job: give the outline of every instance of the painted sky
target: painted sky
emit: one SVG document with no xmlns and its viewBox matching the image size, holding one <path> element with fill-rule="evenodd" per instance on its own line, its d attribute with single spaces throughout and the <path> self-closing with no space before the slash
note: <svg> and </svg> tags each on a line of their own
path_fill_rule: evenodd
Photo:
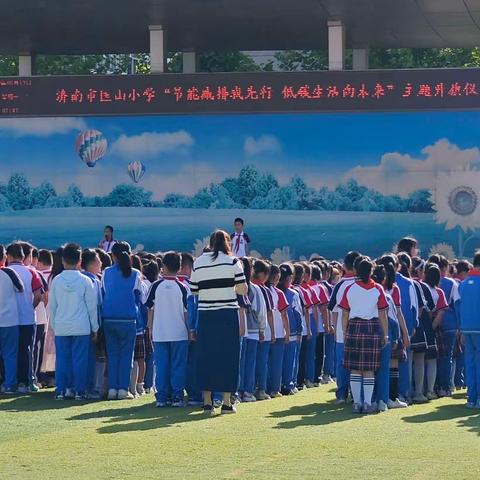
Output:
<svg viewBox="0 0 480 480">
<path fill-rule="evenodd" d="M 333 186 L 345 178 L 354 177 L 361 183 L 385 193 L 399 193 L 403 195 L 418 188 L 432 188 L 436 172 L 480 167 L 480 112 L 449 112 L 372 113 L 352 114 L 304 114 L 110 117 L 18 119 L 0 119 L 0 181 L 6 181 L 14 171 L 24 172 L 34 186 L 47 179 L 62 193 L 73 181 L 88 195 L 105 195 L 117 184 L 131 181 L 127 174 L 127 164 L 133 160 L 141 160 L 148 169 L 140 184 L 153 192 L 156 200 L 173 191 L 191 194 L 203 186 L 237 173 L 242 166 L 253 163 L 261 170 L 272 171 L 282 183 L 297 173 L 312 187 Z M 93 169 L 87 168 L 76 155 L 74 145 L 77 134 L 87 128 L 94 128 L 103 132 L 109 143 L 108 153 Z"/>
</svg>

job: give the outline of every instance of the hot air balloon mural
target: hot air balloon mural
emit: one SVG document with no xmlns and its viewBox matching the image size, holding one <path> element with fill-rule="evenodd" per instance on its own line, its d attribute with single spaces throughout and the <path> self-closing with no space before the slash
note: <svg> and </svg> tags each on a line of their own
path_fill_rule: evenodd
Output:
<svg viewBox="0 0 480 480">
<path fill-rule="evenodd" d="M 140 161 L 133 161 L 129 163 L 128 167 L 128 171 L 129 175 L 134 182 L 137 183 L 139 182 L 145 173 L 146 169 L 145 165 Z"/>
<path fill-rule="evenodd" d="M 77 138 L 76 145 L 76 151 L 83 162 L 89 167 L 94 167 L 97 161 L 101 159 L 106 153 L 108 144 L 106 139 L 102 132 L 91 129 L 81 132 Z"/>
</svg>

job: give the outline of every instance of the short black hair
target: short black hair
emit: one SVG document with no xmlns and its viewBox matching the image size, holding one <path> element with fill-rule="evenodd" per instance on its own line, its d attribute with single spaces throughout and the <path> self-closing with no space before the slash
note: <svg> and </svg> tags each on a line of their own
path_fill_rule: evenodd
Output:
<svg viewBox="0 0 480 480">
<path fill-rule="evenodd" d="M 159 270 L 157 262 L 155 261 L 148 260 L 143 266 L 143 275 L 152 283 L 158 280 L 159 274 Z"/>
<path fill-rule="evenodd" d="M 240 222 L 243 226 L 244 225 L 244 221 L 243 218 L 239 217 L 237 217 L 236 219 L 235 217 L 234 223 Z"/>
<path fill-rule="evenodd" d="M 463 273 L 468 273 L 472 267 L 472 266 L 469 261 L 465 260 L 459 260 L 456 265 L 456 269 L 458 274 Z"/>
<path fill-rule="evenodd" d="M 96 250 L 94 249 L 84 249 L 82 252 L 82 259 L 81 266 L 83 270 L 87 270 L 88 266 L 99 256 Z"/>
<path fill-rule="evenodd" d="M 188 252 L 182 252 L 181 255 L 181 261 L 182 267 L 189 266 L 187 267 L 193 268 L 194 260 L 194 258 L 192 254 Z"/>
<path fill-rule="evenodd" d="M 35 247 L 33 247 L 32 250 L 32 256 L 33 258 L 37 258 L 38 259 L 39 254 L 39 250 Z"/>
<path fill-rule="evenodd" d="M 82 255 L 82 251 L 80 245 L 73 243 L 67 243 L 64 247 L 62 254 L 62 259 L 64 263 L 70 266 L 76 266 L 80 262 Z"/>
<path fill-rule="evenodd" d="M 357 251 L 351 251 L 346 254 L 346 255 L 344 259 L 344 268 L 350 271 L 352 271 L 354 267 L 355 260 L 362 255 Z"/>
<path fill-rule="evenodd" d="M 107 225 L 103 228 L 105 229 L 103 230 L 108 229 L 113 233 L 114 229 L 113 226 L 109 225 Z"/>
<path fill-rule="evenodd" d="M 52 266 L 53 262 L 53 258 L 51 250 L 41 249 L 38 252 L 38 261 L 44 265 L 48 266 Z"/>
<path fill-rule="evenodd" d="M 473 266 L 477 268 L 480 267 L 480 251 L 477 250 L 473 259 Z"/>
<path fill-rule="evenodd" d="M 4 259 L 6 255 L 6 251 L 4 245 L 2 244 L 0 244 L 0 261 L 4 261 L 2 260 Z"/>
<path fill-rule="evenodd" d="M 22 244 L 19 242 L 13 242 L 7 246 L 6 252 L 8 256 L 12 257 L 13 259 L 23 261 L 25 257 L 25 256 Z"/>
<path fill-rule="evenodd" d="M 163 266 L 168 272 L 173 274 L 178 273 L 181 267 L 181 255 L 177 252 L 172 251 L 165 253 L 162 260 Z"/>
</svg>

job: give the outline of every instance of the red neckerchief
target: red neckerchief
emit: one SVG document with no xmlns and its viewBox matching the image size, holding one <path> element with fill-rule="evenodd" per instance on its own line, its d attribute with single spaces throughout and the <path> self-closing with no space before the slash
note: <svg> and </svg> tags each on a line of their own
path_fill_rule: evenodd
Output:
<svg viewBox="0 0 480 480">
<path fill-rule="evenodd" d="M 243 231 L 238 234 L 235 235 L 237 236 L 235 248 L 235 252 L 238 253 L 240 245 L 241 236 L 243 235 Z"/>
<path fill-rule="evenodd" d="M 474 269 L 471 269 L 468 275 L 469 276 L 480 276 L 480 269 L 476 268 L 472 268 Z"/>
</svg>

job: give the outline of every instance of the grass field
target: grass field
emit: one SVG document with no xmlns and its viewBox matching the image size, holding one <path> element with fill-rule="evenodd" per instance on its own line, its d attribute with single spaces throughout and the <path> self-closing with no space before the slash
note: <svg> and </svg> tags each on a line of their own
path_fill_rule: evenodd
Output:
<svg viewBox="0 0 480 480">
<path fill-rule="evenodd" d="M 324 386 L 291 397 L 239 406 L 237 415 L 206 418 L 196 409 L 154 409 L 151 396 L 134 401 L 90 403 L 52 401 L 52 392 L 46 391 L 30 397 L 1 398 L 0 403 L 0 479 L 113 479 L 129 477 L 140 479 L 231 478 L 246 479 L 323 478 L 351 479 L 480 479 L 480 411 L 466 410 L 463 395 L 428 404 L 366 417 L 351 415 L 349 407 L 341 408 L 334 405 L 332 390 Z"/>
</svg>

